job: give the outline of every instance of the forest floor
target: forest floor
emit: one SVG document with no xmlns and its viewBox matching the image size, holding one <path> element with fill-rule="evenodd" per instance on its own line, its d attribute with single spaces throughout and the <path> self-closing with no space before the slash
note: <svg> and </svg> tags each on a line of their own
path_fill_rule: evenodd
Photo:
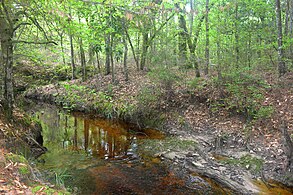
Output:
<svg viewBox="0 0 293 195">
<path fill-rule="evenodd" d="M 292 194 L 293 181 L 292 168 L 288 173 L 288 151 L 290 151 L 284 140 L 283 131 L 285 127 L 292 140 L 293 128 L 293 74 L 289 73 L 280 79 L 273 75 L 263 75 L 269 88 L 261 89 L 264 96 L 260 105 L 273 107 L 269 117 L 260 117 L 256 120 L 248 120 L 244 114 L 220 106 L 215 108 L 212 102 L 220 102 L 222 95 L 229 97 L 225 89 L 212 83 L 210 78 L 204 77 L 196 81 L 196 86 L 191 87 L 190 81 L 194 80 L 195 76 L 193 71 L 181 72 L 175 72 L 179 79 L 174 79 L 171 85 L 163 78 L 158 80 L 147 72 L 130 71 L 129 81 L 125 81 L 122 71 L 118 71 L 113 85 L 111 75 L 105 76 L 99 74 L 84 82 L 80 79 L 38 87 L 26 92 L 26 97 L 58 104 L 68 109 L 93 112 L 103 108 L 104 116 L 125 119 L 135 123 L 139 126 L 150 127 L 156 127 L 167 134 L 185 140 L 193 140 L 197 142 L 197 151 L 183 151 L 177 150 L 160 152 L 157 156 L 163 159 L 168 159 L 179 166 L 185 166 L 184 169 L 195 172 L 213 179 L 226 187 L 246 193 L 267 192 L 275 188 L 275 183 L 283 184 L 287 187 L 284 193 Z M 261 181 L 262 185 L 255 187 L 257 181 Z M 245 101 L 241 97 L 236 101 Z M 256 83 L 248 83 L 246 87 Z M 135 112 L 132 111 L 135 106 Z M 155 118 L 160 120 L 152 120 Z"/>
</svg>

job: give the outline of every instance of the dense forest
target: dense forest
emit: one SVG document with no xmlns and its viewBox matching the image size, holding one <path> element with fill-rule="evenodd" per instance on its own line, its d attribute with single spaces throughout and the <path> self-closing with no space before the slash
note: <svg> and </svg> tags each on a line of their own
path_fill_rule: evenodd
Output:
<svg viewBox="0 0 293 195">
<path fill-rule="evenodd" d="M 38 131 L 34 141 L 27 141 L 29 126 L 42 123 L 23 108 L 27 99 L 53 104 L 72 113 L 77 111 L 110 119 L 116 119 L 133 124 L 139 129 L 154 128 L 170 136 L 180 140 L 193 139 L 199 147 L 190 151 L 180 149 L 170 152 L 170 148 L 155 156 L 160 158 L 164 152 L 169 165 L 179 160 L 192 163 L 186 168 L 212 180 L 230 192 L 247 194 L 260 192 L 251 186 L 244 176 L 246 171 L 255 177 L 259 177 L 268 189 L 276 187 L 274 181 L 278 182 L 288 193 L 292 192 L 293 180 L 293 73 L 293 0 L 119 0 L 0 0 L 0 86 L 0 137 L 19 137 L 34 146 L 38 145 L 43 154 L 45 151 Z M 231 172 L 241 169 L 244 175 L 237 173 L 240 183 L 229 174 L 222 174 L 220 163 L 225 164 L 225 168 Z M 16 128 L 20 128 L 25 135 L 14 134 Z M 240 151 L 249 153 L 244 155 L 233 155 Z M 198 153 L 198 156 L 187 156 L 191 153 Z M 217 159 L 215 154 L 225 158 Z M 172 158 L 169 154 L 177 153 Z M 70 143 L 77 139 L 72 137 Z"/>
</svg>

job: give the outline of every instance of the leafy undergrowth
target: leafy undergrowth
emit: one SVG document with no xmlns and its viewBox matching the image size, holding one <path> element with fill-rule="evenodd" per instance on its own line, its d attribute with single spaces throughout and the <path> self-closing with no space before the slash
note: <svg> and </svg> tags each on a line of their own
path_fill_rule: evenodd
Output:
<svg viewBox="0 0 293 195">
<path fill-rule="evenodd" d="M 0 172 L 1 170 L 0 178 L 0 190 L 1 194 L 23 194 L 30 195 L 28 194 L 45 195 L 53 195 L 70 194 L 64 190 L 56 189 L 51 187 L 47 184 L 43 184 L 35 175 L 33 170 L 29 163 L 23 156 L 14 154 L 9 152 L 2 148 L 0 151 Z"/>
</svg>

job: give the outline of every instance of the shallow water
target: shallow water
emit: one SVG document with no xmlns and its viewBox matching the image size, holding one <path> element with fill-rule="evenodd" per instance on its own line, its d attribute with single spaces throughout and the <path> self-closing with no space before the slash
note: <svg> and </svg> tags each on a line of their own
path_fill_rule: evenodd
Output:
<svg viewBox="0 0 293 195">
<path fill-rule="evenodd" d="M 94 118 L 78 113 L 70 114 L 49 105 L 36 105 L 33 110 L 28 111 L 37 117 L 41 122 L 43 130 L 44 145 L 49 151 L 38 159 L 37 167 L 46 174 L 51 181 L 60 185 L 64 185 L 73 192 L 79 194 L 200 194 L 201 188 L 197 189 L 191 189 L 186 186 L 186 182 L 161 163 L 160 159 L 153 158 L 140 153 L 138 149 L 141 143 L 139 140 L 144 139 L 164 139 L 164 135 L 158 131 L 150 129 L 142 130 L 138 130 L 132 125 L 99 118 Z"/>
</svg>

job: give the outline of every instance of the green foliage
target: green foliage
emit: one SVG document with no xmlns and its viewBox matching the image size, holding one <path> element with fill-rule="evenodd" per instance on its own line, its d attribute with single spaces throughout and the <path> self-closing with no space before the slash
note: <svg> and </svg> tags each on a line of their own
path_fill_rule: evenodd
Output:
<svg viewBox="0 0 293 195">
<path fill-rule="evenodd" d="M 40 191 L 45 194 L 48 195 L 68 195 L 71 193 L 67 192 L 58 190 L 51 188 L 47 186 L 42 185 L 38 185 L 33 188 L 32 189 L 33 194 L 40 194 L 37 192 L 41 192 Z"/>
<path fill-rule="evenodd" d="M 30 173 L 30 171 L 26 165 L 22 165 L 24 166 L 20 166 L 18 169 L 19 173 L 22 175 L 29 175 Z"/>
<path fill-rule="evenodd" d="M 214 101 L 211 105 L 212 109 L 216 110 L 220 107 L 223 107 L 231 112 L 235 112 L 240 114 L 244 114 L 248 119 L 255 120 L 269 118 L 273 112 L 273 108 L 269 106 L 263 106 L 262 103 L 264 100 L 264 94 L 265 90 L 269 87 L 264 81 L 252 75 L 250 71 L 244 70 L 234 71 L 230 73 L 223 74 L 223 81 L 221 87 L 224 87 L 224 90 L 226 93 L 225 97 L 220 100 Z"/>
<path fill-rule="evenodd" d="M 148 74 L 151 79 L 156 82 L 161 84 L 160 85 L 166 90 L 168 90 L 172 89 L 173 84 L 180 79 L 177 74 L 170 69 L 168 69 L 163 67 L 159 67 L 155 69 L 154 69 Z"/>
<path fill-rule="evenodd" d="M 188 87 L 193 90 L 195 89 L 196 90 L 200 90 L 204 89 L 204 88 L 207 84 L 206 80 L 204 80 L 204 79 L 200 77 L 197 77 L 188 82 Z"/>
<path fill-rule="evenodd" d="M 54 172 L 55 180 L 56 185 L 60 187 L 64 187 L 64 181 L 69 178 L 71 177 L 71 176 L 66 169 L 59 169 L 61 170 L 57 171 Z"/>
<path fill-rule="evenodd" d="M 11 153 L 9 153 L 4 156 L 7 158 L 5 159 L 10 160 L 15 163 L 17 162 L 18 163 L 28 164 L 28 162 L 26 158 L 24 156 Z"/>
<path fill-rule="evenodd" d="M 139 121 L 143 124 L 147 126 L 155 127 L 160 125 L 164 119 L 164 116 L 158 111 L 160 100 L 162 93 L 159 88 L 156 88 L 152 86 L 146 86 L 141 89 L 138 94 L 137 99 L 138 100 L 136 113 L 137 121 Z"/>
<path fill-rule="evenodd" d="M 252 155 L 246 154 L 248 155 L 243 155 L 240 159 L 230 158 L 222 161 L 228 164 L 237 165 L 243 166 L 241 167 L 248 169 L 253 173 L 259 173 L 261 170 L 263 166 L 264 161 L 263 160 L 256 157 L 250 156 Z"/>
</svg>

